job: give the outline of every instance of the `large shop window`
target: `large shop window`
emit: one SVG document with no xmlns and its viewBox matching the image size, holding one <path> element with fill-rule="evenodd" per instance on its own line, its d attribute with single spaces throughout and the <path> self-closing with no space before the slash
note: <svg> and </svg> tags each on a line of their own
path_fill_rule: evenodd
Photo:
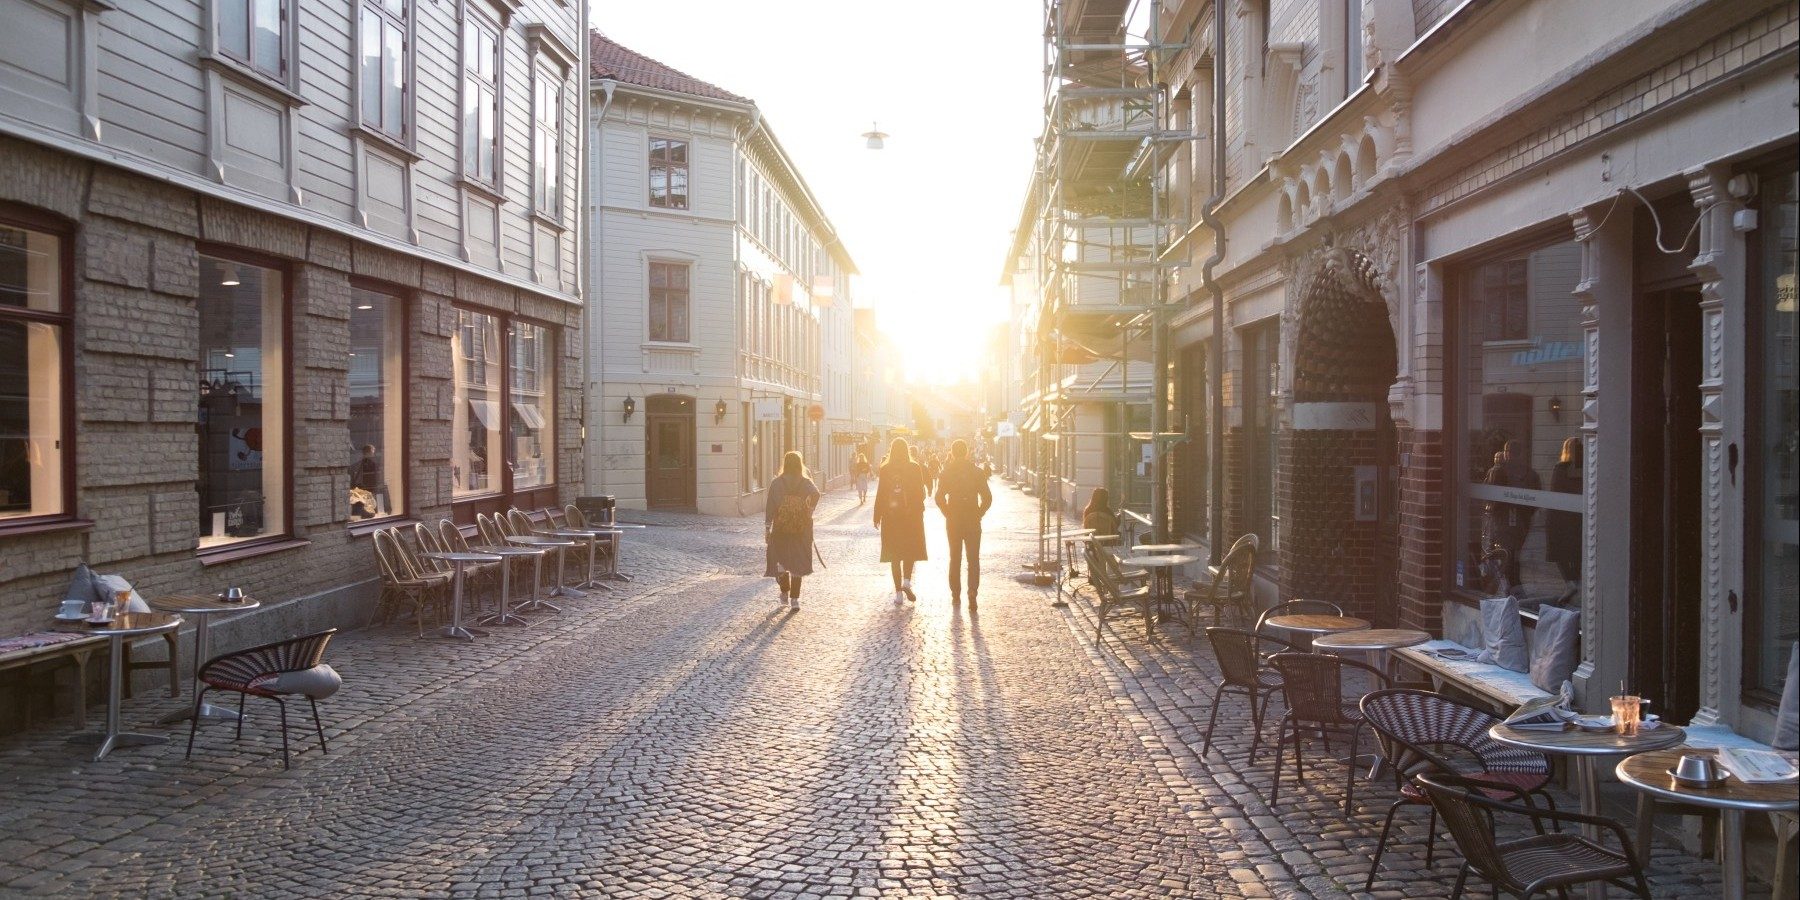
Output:
<svg viewBox="0 0 1800 900">
<path fill-rule="evenodd" d="M 1747 513 L 1749 562 L 1749 603 L 1744 623 L 1744 691 L 1753 699 L 1773 705 L 1783 687 L 1789 654 L 1800 632 L 1800 412 L 1800 351 L 1796 351 L 1800 328 L 1796 313 L 1797 238 L 1800 234 L 1800 179 L 1794 168 L 1791 158 L 1781 167 L 1763 171 L 1759 180 L 1759 226 L 1751 244 L 1757 268 L 1751 272 L 1753 306 L 1749 310 L 1752 401 L 1747 407 L 1751 443 Z"/>
<path fill-rule="evenodd" d="M 64 241 L 59 236 L 0 222 L 0 528 L 18 519 L 62 516 L 71 512 L 64 467 L 71 464 L 65 408 L 67 397 L 69 315 L 64 278 Z"/>
<path fill-rule="evenodd" d="M 1458 273 L 1456 314 L 1461 470 L 1458 474 L 1458 553 L 1451 578 L 1456 588 L 1496 593 L 1503 579 L 1511 592 L 1525 600 L 1570 601 L 1579 587 L 1583 548 L 1582 333 L 1579 305 L 1572 293 L 1579 279 L 1580 247 L 1574 241 L 1564 241 L 1482 262 Z"/>
<path fill-rule="evenodd" d="M 498 316 L 458 309 L 458 327 L 452 339 L 456 364 L 452 445 L 453 497 L 463 498 L 547 485 L 554 482 L 555 331 L 528 322 L 507 322 Z"/>
<path fill-rule="evenodd" d="M 348 381 L 350 408 L 347 451 L 350 480 L 348 521 L 353 522 L 402 513 L 406 510 L 405 484 L 406 456 L 405 432 L 406 414 L 404 374 L 405 304 L 401 298 L 375 291 L 358 288 L 352 291 L 350 319 L 350 351 Z"/>
<path fill-rule="evenodd" d="M 554 394 L 554 378 L 550 329 L 527 323 L 514 323 L 510 329 L 510 367 L 512 476 L 514 489 L 553 484 Z"/>
<path fill-rule="evenodd" d="M 199 548 L 205 549 L 286 532 L 287 461 L 284 274 L 278 269 L 202 255 L 200 296 L 198 302 L 200 378 L 198 424 Z"/>
</svg>

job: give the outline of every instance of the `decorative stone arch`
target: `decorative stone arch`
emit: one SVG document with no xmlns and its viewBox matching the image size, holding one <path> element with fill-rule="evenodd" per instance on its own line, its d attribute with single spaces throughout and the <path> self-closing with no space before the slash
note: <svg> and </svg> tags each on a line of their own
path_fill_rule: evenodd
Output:
<svg viewBox="0 0 1800 900">
<path fill-rule="evenodd" d="M 1392 499 L 1375 495 L 1386 468 L 1395 465 L 1396 439 L 1387 405 L 1388 393 L 1398 374 L 1398 346 L 1381 265 L 1360 250 L 1328 245 L 1318 254 L 1302 283 L 1295 310 L 1291 360 L 1291 421 L 1282 481 L 1281 593 L 1284 598 L 1328 599 L 1343 605 L 1347 612 L 1384 622 L 1394 620 L 1393 608 L 1377 609 L 1378 580 L 1395 561 L 1389 552 L 1393 538 Z"/>
</svg>

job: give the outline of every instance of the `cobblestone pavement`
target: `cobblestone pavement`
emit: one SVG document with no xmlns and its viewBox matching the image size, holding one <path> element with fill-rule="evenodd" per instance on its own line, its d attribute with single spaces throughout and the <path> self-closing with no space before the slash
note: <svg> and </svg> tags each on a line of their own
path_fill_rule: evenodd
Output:
<svg viewBox="0 0 1800 900">
<path fill-rule="evenodd" d="M 1326 762 L 1274 812 L 1264 805 L 1268 764 L 1245 765 L 1243 728 L 1226 729 L 1224 753 L 1196 754 L 1214 671 L 1179 630 L 1152 644 L 1127 620 L 1096 647 L 1088 605 L 1051 608 L 1047 591 L 1012 578 L 1034 547 L 1032 500 L 1002 489 L 986 534 L 987 577 L 979 616 L 947 605 L 940 523 L 930 514 L 934 561 L 919 568 L 917 605 L 894 605 L 867 513 L 846 490 L 828 494 L 819 515 L 818 541 L 828 569 L 807 580 L 801 612 L 782 612 L 763 569 L 757 521 L 642 513 L 624 516 L 653 525 L 627 543 L 626 568 L 639 576 L 622 590 L 568 603 L 562 614 L 470 644 L 416 639 L 409 624 L 345 633 L 330 648 L 347 688 L 323 706 L 332 752 L 322 756 L 304 728 L 295 728 L 295 768 L 283 772 L 270 710 L 254 711 L 241 742 L 222 724 L 203 726 L 192 761 L 182 760 L 182 743 L 123 750 L 89 764 L 51 727 L 0 741 L 0 893 L 91 896 L 850 896 L 1135 897 L 1340 896 L 1359 885 L 1392 789 L 1361 787 L 1355 817 L 1342 816 L 1342 768 Z M 1454 878 L 1454 851 L 1423 865 L 1423 821 L 1409 821 L 1377 886 L 1380 896 L 1441 896 Z M 1714 868 L 1666 850 L 1657 857 L 1658 891 L 1716 893 Z M 142 695 L 126 708 L 127 722 L 149 722 L 178 703 Z"/>
</svg>

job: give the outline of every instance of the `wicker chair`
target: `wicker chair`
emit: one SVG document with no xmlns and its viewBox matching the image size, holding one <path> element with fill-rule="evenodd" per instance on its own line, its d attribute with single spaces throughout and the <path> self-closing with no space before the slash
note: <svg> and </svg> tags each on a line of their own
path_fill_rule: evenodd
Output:
<svg viewBox="0 0 1800 900">
<path fill-rule="evenodd" d="M 1211 606 L 1215 627 L 1220 624 L 1222 614 L 1227 607 L 1234 613 L 1235 621 L 1248 621 L 1252 595 L 1252 581 L 1256 557 L 1261 542 L 1256 534 L 1245 534 L 1235 541 L 1218 566 L 1212 569 L 1210 581 L 1206 583 L 1197 583 L 1186 592 L 1190 619 L 1195 619 L 1201 607 Z"/>
<path fill-rule="evenodd" d="M 381 592 L 375 613 L 376 618 L 382 625 L 390 621 L 396 606 L 404 605 L 412 608 L 419 635 L 423 636 L 425 613 L 441 605 L 445 586 L 450 583 L 450 577 L 442 573 L 420 573 L 414 567 L 393 529 L 385 529 L 372 533 L 372 542 L 381 574 Z"/>
<path fill-rule="evenodd" d="M 1299 652 L 1280 652 L 1269 658 L 1281 676 L 1283 694 L 1287 709 L 1276 738 L 1277 754 L 1270 806 L 1278 801 L 1285 735 L 1292 734 L 1297 781 L 1304 782 L 1301 731 L 1315 731 L 1325 740 L 1328 752 L 1331 734 L 1348 734 L 1351 748 L 1346 777 L 1345 813 L 1349 814 L 1353 801 L 1356 760 L 1362 730 L 1367 723 L 1356 702 L 1343 698 L 1343 672 L 1347 669 L 1366 671 L 1382 688 L 1386 686 L 1387 676 L 1375 667 L 1330 655 Z"/>
<path fill-rule="evenodd" d="M 571 504 L 564 507 L 564 517 L 568 528 L 579 530 L 588 530 L 609 527 L 595 523 L 590 523 L 585 514 L 578 506 Z M 607 560 L 608 570 L 616 569 L 616 565 L 611 561 L 616 560 L 620 536 L 617 530 L 600 535 L 604 542 L 600 547 L 601 558 Z"/>
<path fill-rule="evenodd" d="M 1258 644 L 1265 642 L 1287 649 L 1292 647 L 1277 639 L 1261 636 L 1245 630 L 1215 626 L 1204 629 L 1222 673 L 1222 680 L 1214 694 L 1202 754 L 1210 752 L 1221 698 L 1228 692 L 1244 694 L 1249 701 L 1253 726 L 1253 739 L 1248 760 L 1253 764 L 1259 747 L 1268 697 L 1280 691 L 1282 686 L 1281 674 L 1266 666 Z"/>
<path fill-rule="evenodd" d="M 1499 720 L 1484 711 L 1431 692 L 1402 688 L 1371 692 L 1361 700 L 1360 709 L 1382 743 L 1385 755 L 1400 783 L 1400 797 L 1389 807 L 1364 889 L 1371 889 L 1387 844 L 1396 812 L 1405 805 L 1432 806 L 1424 791 L 1414 781 L 1418 775 L 1432 772 L 1454 774 L 1476 784 L 1493 799 L 1515 799 L 1534 806 L 1533 796 L 1541 799 L 1554 811 L 1555 803 L 1546 788 L 1553 774 L 1549 759 L 1543 754 L 1501 744 L 1488 736 L 1488 730 Z M 1426 865 L 1430 865 L 1434 852 L 1437 811 L 1433 807 L 1428 825 Z"/>
<path fill-rule="evenodd" d="M 1416 780 L 1447 827 L 1465 860 L 1453 889 L 1452 898 L 1459 898 L 1471 871 L 1492 883 L 1496 892 L 1507 891 L 1526 898 L 1596 882 L 1614 886 L 1646 899 L 1652 896 L 1630 838 L 1621 823 L 1606 817 L 1554 811 L 1499 801 L 1486 796 L 1484 783 L 1442 773 L 1416 775 Z M 1530 818 L 1541 833 L 1505 842 L 1497 840 L 1494 826 L 1499 813 Z M 1620 845 L 1617 850 L 1571 832 L 1542 833 L 1543 822 L 1592 826 L 1612 833 Z"/>
<path fill-rule="evenodd" d="M 1118 606 L 1137 605 L 1145 621 L 1147 633 L 1154 633 L 1154 593 L 1148 585 L 1128 587 L 1123 584 L 1116 559 L 1108 552 L 1089 543 L 1088 551 L 1089 575 L 1098 595 L 1095 640 L 1099 643 L 1108 614 Z"/>
<path fill-rule="evenodd" d="M 524 546 L 511 544 L 507 539 L 509 532 L 502 524 L 503 516 L 499 514 L 490 515 L 485 513 L 475 516 L 482 546 L 518 548 Z M 507 557 L 505 564 L 513 566 L 512 580 L 514 585 L 526 584 L 536 586 L 535 578 L 541 558 L 547 554 L 547 548 L 526 547 L 535 551 L 535 555 L 514 555 Z"/>
<path fill-rule="evenodd" d="M 446 519 L 440 521 L 438 529 L 434 529 L 423 523 L 414 523 L 415 539 L 422 549 L 428 552 L 469 552 L 466 543 L 452 522 Z M 466 564 L 465 577 L 471 603 L 477 603 L 483 589 L 496 599 L 499 595 L 498 562 Z M 440 560 L 433 560 L 441 570 L 447 570 L 454 576 L 454 566 Z M 450 525 L 447 533 L 444 525 Z"/>
<path fill-rule="evenodd" d="M 240 705 L 236 736 L 241 740 L 245 700 L 251 696 L 273 699 L 280 709 L 284 768 L 291 767 L 288 738 L 288 726 L 284 696 L 302 695 L 309 700 L 322 753 L 329 753 L 316 702 L 334 693 L 341 682 L 336 673 L 322 663 L 325 648 L 336 632 L 334 628 L 303 636 L 218 656 L 202 666 L 197 675 L 202 687 L 196 701 L 196 709 L 208 692 L 218 690 L 240 693 Z M 186 756 L 191 757 L 199 717 L 192 717 Z"/>
</svg>

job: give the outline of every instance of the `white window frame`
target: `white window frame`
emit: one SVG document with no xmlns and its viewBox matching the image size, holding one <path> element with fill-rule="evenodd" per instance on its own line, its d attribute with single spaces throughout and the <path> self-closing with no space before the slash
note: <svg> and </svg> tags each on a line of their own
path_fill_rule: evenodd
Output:
<svg viewBox="0 0 1800 900">
<path fill-rule="evenodd" d="M 567 101 L 567 70 L 554 59 L 541 52 L 534 55 L 532 95 L 533 122 L 532 135 L 532 186 L 533 208 L 537 215 L 560 226 L 563 222 L 566 203 L 565 176 L 567 142 L 565 116 Z M 547 115 L 546 102 L 554 105 L 554 115 Z M 554 160 L 547 158 L 551 150 L 554 154 Z"/>
<path fill-rule="evenodd" d="M 504 183 L 506 22 L 477 9 L 477 4 L 465 4 L 460 34 L 461 48 L 460 73 L 460 104 L 458 113 L 460 170 L 464 180 L 500 192 Z M 481 89 L 492 90 L 491 109 L 493 125 L 492 150 L 492 172 L 482 172 L 478 165 L 479 153 L 471 154 L 471 137 L 467 111 L 472 91 Z M 484 82 L 475 66 L 477 49 L 469 39 L 471 29 L 480 29 L 494 40 L 492 79 Z"/>
<path fill-rule="evenodd" d="M 397 17 L 388 7 L 388 0 L 360 0 L 356 8 L 355 33 L 356 53 L 354 69 L 354 83 L 356 87 L 356 120 L 364 131 L 377 135 L 410 150 L 415 138 L 415 121 L 416 79 L 414 25 L 416 18 L 416 0 L 398 0 L 404 12 Z M 387 109 L 383 101 L 387 94 L 387 72 L 383 72 L 377 100 L 383 104 L 375 121 L 370 121 L 366 114 L 367 97 L 364 82 L 364 69 L 367 59 L 364 30 L 365 18 L 372 14 L 380 20 L 384 37 L 389 26 L 397 29 L 401 35 L 399 131 L 395 132 L 385 127 Z"/>
<path fill-rule="evenodd" d="M 275 0 L 278 41 L 277 58 L 273 69 L 266 66 L 256 52 L 256 44 L 253 38 L 258 0 L 214 0 L 215 46 L 219 54 L 255 73 L 283 83 L 287 83 L 293 54 L 290 45 L 292 15 L 291 0 Z M 246 30 L 244 37 L 245 49 L 242 53 L 230 48 L 225 37 L 225 10 L 240 7 L 244 10 L 243 19 Z"/>
</svg>

